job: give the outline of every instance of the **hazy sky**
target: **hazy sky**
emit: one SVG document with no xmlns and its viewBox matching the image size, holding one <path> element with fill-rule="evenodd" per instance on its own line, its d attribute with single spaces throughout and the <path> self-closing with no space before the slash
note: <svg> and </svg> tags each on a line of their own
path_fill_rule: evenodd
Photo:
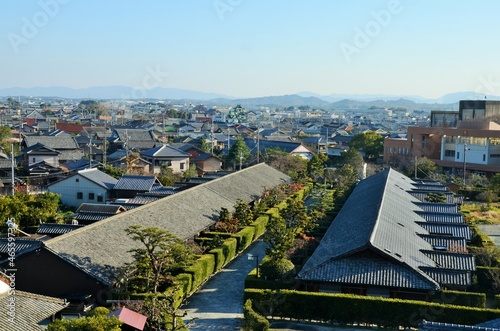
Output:
<svg viewBox="0 0 500 331">
<path fill-rule="evenodd" d="M 0 1 L 0 88 L 48 86 L 82 87 L 114 85 L 147 88 L 159 86 L 219 93 L 237 97 L 247 97 L 288 94 L 305 91 L 326 94 L 334 93 L 419 95 L 426 97 L 438 97 L 448 92 L 467 91 L 500 95 L 500 43 L 498 35 L 500 30 L 500 1 L 423 0 L 419 1 L 337 0 L 172 0 L 150 1 L 44 0 L 30 1 Z"/>
</svg>

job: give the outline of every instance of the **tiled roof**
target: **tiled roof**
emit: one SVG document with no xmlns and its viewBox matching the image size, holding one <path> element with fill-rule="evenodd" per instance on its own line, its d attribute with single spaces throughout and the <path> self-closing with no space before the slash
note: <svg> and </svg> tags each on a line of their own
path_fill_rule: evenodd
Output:
<svg viewBox="0 0 500 331">
<path fill-rule="evenodd" d="M 265 164 L 262 163 L 183 191 L 92 224 L 67 234 L 49 240 L 44 244 L 63 258 L 80 263 L 79 268 L 86 269 L 97 279 L 102 278 L 108 283 L 112 282 L 114 275 L 113 270 L 132 260 L 129 250 L 140 246 L 126 235 L 124 230 L 131 225 L 139 224 L 145 227 L 159 227 L 167 230 L 177 237 L 183 239 L 192 238 L 206 228 L 214 224 L 214 220 L 222 207 L 232 210 L 237 198 L 247 202 L 252 201 L 261 195 L 266 187 L 270 188 L 290 179 L 289 177 Z"/>
<path fill-rule="evenodd" d="M 140 152 L 142 156 L 144 156 L 154 158 L 162 158 L 160 157 L 166 158 L 170 157 L 177 158 L 189 158 L 191 155 L 188 153 L 168 145 L 164 145 L 166 144 L 160 146 Z"/>
<path fill-rule="evenodd" d="M 46 330 L 46 328 L 38 324 L 39 323 L 57 313 L 67 306 L 64 300 L 30 293 L 17 290 L 15 292 L 16 307 L 14 322 L 11 322 L 11 316 L 8 315 L 9 310 L 7 309 L 10 297 L 8 294 L 0 294 L 0 305 L 3 309 L 0 309 L 0 330 L 19 331 L 27 331 Z"/>
<path fill-rule="evenodd" d="M 58 150 L 65 149 L 78 149 L 79 147 L 76 141 L 73 137 L 55 136 L 27 136 L 23 138 L 26 143 L 27 147 L 40 143 L 50 148 Z"/>
<path fill-rule="evenodd" d="M 387 261 L 381 260 L 359 259 L 342 259 L 329 261 L 305 272 L 301 272 L 300 279 L 327 282 L 380 286 L 432 290 L 436 289 L 436 285 L 426 277 L 416 272 L 407 266 L 402 264 L 397 264 Z"/>
<path fill-rule="evenodd" d="M 12 250 L 12 244 L 10 245 L 8 244 L 14 242 L 16 255 L 31 251 L 39 248 L 42 246 L 42 242 L 38 240 L 25 238 L 17 238 L 16 236 L 15 241 L 9 241 L 8 238 L 0 238 L 0 254 L 4 254 L 8 253 L 11 248 Z"/>
<path fill-rule="evenodd" d="M 458 213 L 440 213 L 426 212 L 422 212 L 416 211 L 417 214 L 423 218 L 428 222 L 450 223 L 462 224 L 464 223 L 464 219 L 462 214 Z"/>
<path fill-rule="evenodd" d="M 453 237 L 457 237 L 464 238 L 468 241 L 470 241 L 472 237 L 470 229 L 467 225 L 461 224 L 444 223 L 430 222 L 418 222 L 419 225 L 430 233 L 430 234 L 449 235 Z"/>
<path fill-rule="evenodd" d="M 157 182 L 157 178 L 154 176 L 129 175 L 128 175 L 123 175 L 116 183 L 113 188 L 115 190 L 122 190 L 145 191 L 150 191 L 153 187 L 153 185 Z"/>
<path fill-rule="evenodd" d="M 115 130 L 120 140 L 124 142 L 128 140 L 129 142 L 132 141 L 147 141 L 154 142 L 154 138 L 151 132 L 147 130 L 141 129 L 117 129 Z"/>
<path fill-rule="evenodd" d="M 471 254 L 454 253 L 437 251 L 424 251 L 422 252 L 432 259 L 441 268 L 446 269 L 463 270 L 474 271 L 476 266 L 475 263 L 474 256 Z"/>
<path fill-rule="evenodd" d="M 322 271 L 335 274 L 339 282 L 358 282 L 369 281 L 371 285 L 405 287 L 424 289 L 439 289 L 439 283 L 421 268 L 444 268 L 442 265 L 458 267 L 461 263 L 469 268 L 471 261 L 469 256 L 451 257 L 447 260 L 438 253 L 434 255 L 426 253 L 434 248 L 424 237 L 435 231 L 437 225 L 443 234 L 447 234 L 448 226 L 454 230 L 451 234 L 456 237 L 470 235 L 467 225 L 447 223 L 428 223 L 416 212 L 423 212 L 417 199 L 409 193 L 415 188 L 412 180 L 391 169 L 389 169 L 365 179 L 358 184 L 329 228 L 316 250 L 299 273 L 299 279 L 326 281 L 329 276 L 322 275 Z M 377 264 L 381 261 L 373 259 L 373 270 L 368 268 L 367 274 L 375 273 L 380 277 L 377 284 L 375 279 L 368 275 L 359 278 L 355 272 L 350 272 L 349 268 L 355 268 L 359 264 L 361 274 L 363 265 L 358 260 L 366 252 L 377 255 L 386 261 L 383 270 L 388 273 L 377 273 Z M 411 279 L 419 279 L 421 283 L 405 283 L 406 279 L 396 279 L 404 276 L 402 265 L 406 273 L 412 273 Z M 422 206 L 437 205 L 441 204 L 426 203 Z M 461 285 L 462 280 L 457 278 Z"/>
<path fill-rule="evenodd" d="M 109 190 L 113 188 L 118 181 L 117 179 L 95 168 L 91 168 L 93 169 L 87 169 L 78 171 L 78 174 L 95 183 L 100 186 L 105 188 Z"/>
<path fill-rule="evenodd" d="M 77 210 L 77 212 L 82 213 L 82 212 L 93 213 L 115 214 L 121 211 L 121 210 L 120 206 L 116 205 L 98 204 L 84 203 L 83 202 Z"/>
<path fill-rule="evenodd" d="M 454 204 L 454 195 L 450 192 L 446 192 L 427 190 L 413 190 L 409 192 L 409 193 L 418 199 L 423 202 L 426 202 L 429 196 L 429 193 L 443 194 L 445 196 L 446 202 L 446 203 L 450 204 Z"/>
<path fill-rule="evenodd" d="M 487 322 L 479 324 L 476 326 L 464 325 L 454 324 L 448 323 L 434 322 L 423 320 L 419 325 L 418 330 L 421 331 L 500 331 L 500 323 L 494 324 L 490 324 Z"/>
<path fill-rule="evenodd" d="M 67 224 L 42 223 L 35 233 L 39 234 L 54 235 L 59 235 L 67 233 L 82 227 L 81 225 Z"/>
<path fill-rule="evenodd" d="M 421 237 L 434 247 L 438 247 L 447 250 L 451 248 L 454 249 L 466 249 L 466 238 L 453 237 L 444 235 L 434 235 L 428 234 L 430 235 L 424 234 L 426 235 L 420 235 Z"/>
<path fill-rule="evenodd" d="M 450 270 L 438 268 L 421 267 L 421 269 L 438 283 L 443 286 L 448 286 L 450 285 L 467 287 L 472 285 L 472 279 L 470 271 L 462 270 Z"/>
<path fill-rule="evenodd" d="M 425 202 L 414 202 L 414 204 L 422 210 L 430 212 L 441 213 L 458 213 L 458 208 L 456 204 L 435 203 Z M 419 210 L 415 208 L 414 208 L 413 210 Z"/>
<path fill-rule="evenodd" d="M 258 143 L 259 143 L 259 150 L 264 153 L 266 149 L 277 148 L 288 153 L 290 153 L 300 146 L 301 144 L 297 142 L 288 142 L 284 141 L 270 140 L 260 139 Z M 256 153 L 257 149 L 257 140 L 253 138 L 245 138 L 244 141 L 245 143 L 252 152 L 252 153 Z M 235 140 L 231 140 L 231 145 L 235 144 Z"/>
<path fill-rule="evenodd" d="M 79 212 L 75 218 L 78 222 L 80 222 L 84 221 L 85 223 L 90 222 L 94 222 L 102 220 L 110 217 L 115 214 L 103 213 L 97 213 L 93 212 L 89 213 L 83 212 Z"/>
</svg>

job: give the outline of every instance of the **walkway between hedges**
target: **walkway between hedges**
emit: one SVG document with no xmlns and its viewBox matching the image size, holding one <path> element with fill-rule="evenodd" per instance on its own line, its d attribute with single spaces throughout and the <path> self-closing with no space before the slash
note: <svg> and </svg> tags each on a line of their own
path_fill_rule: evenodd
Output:
<svg viewBox="0 0 500 331">
<path fill-rule="evenodd" d="M 191 330 L 240 330 L 242 323 L 243 315 L 242 310 L 244 291 L 244 282 L 245 278 L 251 270 L 255 268 L 255 261 L 249 260 L 247 254 L 258 255 L 261 262 L 267 245 L 259 239 L 210 279 L 195 293 L 188 299 L 188 303 L 180 309 L 187 313 L 184 319 L 185 323 L 194 322 L 187 327 Z"/>
</svg>

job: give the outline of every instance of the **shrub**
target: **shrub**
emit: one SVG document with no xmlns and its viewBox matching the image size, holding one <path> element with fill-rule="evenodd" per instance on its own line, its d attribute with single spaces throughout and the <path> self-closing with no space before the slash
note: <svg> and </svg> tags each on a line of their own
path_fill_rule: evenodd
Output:
<svg viewBox="0 0 500 331">
<path fill-rule="evenodd" d="M 244 330 L 253 331 L 265 331 L 269 330 L 270 325 L 268 320 L 254 311 L 252 306 L 252 302 L 249 298 L 245 303 L 243 308 L 244 318 Z"/>
<path fill-rule="evenodd" d="M 253 241 L 256 230 L 256 228 L 252 226 L 246 226 L 239 231 L 235 234 L 232 236 L 237 239 L 238 245 L 238 252 L 241 252 L 247 248 L 252 242 Z"/>
<path fill-rule="evenodd" d="M 269 259 L 265 259 L 261 265 L 260 268 L 262 276 L 270 280 L 280 280 L 287 279 L 293 276 L 295 271 L 295 267 L 293 263 L 286 259 L 281 259 L 276 261 Z"/>
<path fill-rule="evenodd" d="M 204 254 L 194 262 L 191 266 L 186 268 L 184 272 L 191 274 L 193 279 L 191 292 L 195 291 L 201 284 L 202 284 L 214 273 L 215 267 L 215 259 L 214 255 L 208 254 Z"/>
<path fill-rule="evenodd" d="M 255 239 L 263 235 L 266 230 L 266 227 L 270 217 L 268 216 L 270 215 L 261 215 L 263 216 L 259 216 L 251 225 L 255 227 L 255 234 L 254 239 Z"/>
<path fill-rule="evenodd" d="M 486 294 L 484 293 L 465 292 L 459 291 L 443 290 L 432 297 L 433 302 L 441 303 L 445 303 L 453 305 L 466 306 L 473 307 L 486 308 Z"/>
</svg>

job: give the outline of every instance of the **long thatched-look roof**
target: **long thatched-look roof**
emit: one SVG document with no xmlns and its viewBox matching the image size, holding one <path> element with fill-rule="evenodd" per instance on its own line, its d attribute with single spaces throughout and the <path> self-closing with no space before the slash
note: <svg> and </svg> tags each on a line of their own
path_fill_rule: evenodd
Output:
<svg viewBox="0 0 500 331">
<path fill-rule="evenodd" d="M 222 207 L 232 210 L 238 198 L 249 202 L 259 197 L 266 189 L 289 181 L 289 177 L 266 164 L 262 163 L 194 187 L 134 209 L 130 211 L 119 214 L 50 240 L 46 242 L 46 247 L 67 261 L 76 265 L 104 283 L 111 284 L 114 278 L 114 271 L 119 267 L 132 260 L 132 256 L 128 251 L 141 245 L 129 238 L 124 230 L 131 225 L 139 224 L 143 227 L 156 227 L 168 230 L 177 237 L 186 240 L 194 237 L 202 231 L 213 225 Z"/>
</svg>

